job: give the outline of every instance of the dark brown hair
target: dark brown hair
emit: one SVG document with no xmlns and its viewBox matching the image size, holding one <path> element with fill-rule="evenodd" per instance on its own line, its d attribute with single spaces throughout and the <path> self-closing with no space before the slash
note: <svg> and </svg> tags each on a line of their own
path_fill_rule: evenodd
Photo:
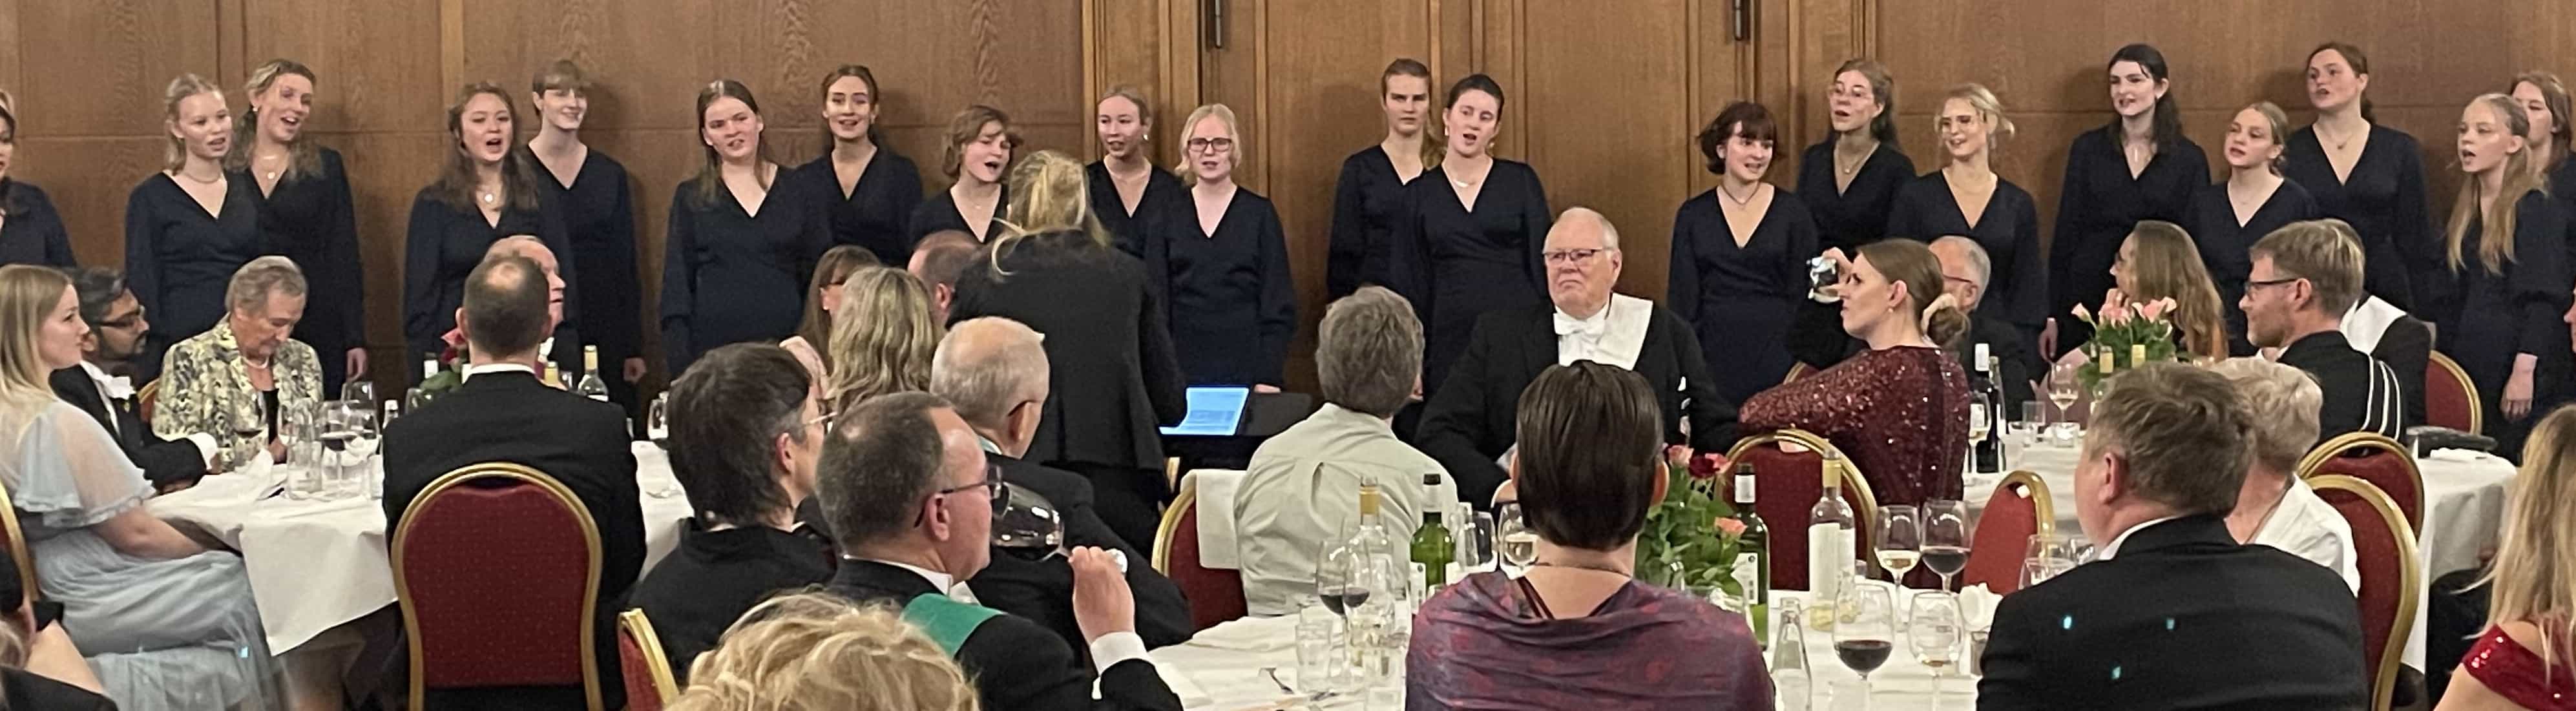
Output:
<svg viewBox="0 0 2576 711">
<path fill-rule="evenodd" d="M 762 110 L 746 85 L 732 79 L 717 79 L 709 83 L 697 96 L 691 122 L 702 144 L 704 161 L 700 171 L 692 180 L 695 186 L 694 200 L 700 207 L 715 204 L 724 188 L 721 173 L 722 156 L 713 145 L 704 140 L 704 117 L 706 110 L 714 101 L 724 98 L 741 100 L 756 118 Z M 772 177 L 762 168 L 771 162 L 767 143 L 757 138 L 755 175 L 760 179 L 764 189 L 771 187 Z"/>
<path fill-rule="evenodd" d="M 986 123 L 998 123 L 1002 125 L 1004 139 L 1015 152 L 1021 139 L 1012 128 L 1010 118 L 1000 109 L 985 105 L 970 105 L 951 118 L 945 138 L 942 161 L 942 173 L 954 181 L 962 174 L 963 146 L 978 140 Z"/>
<path fill-rule="evenodd" d="M 1779 133 L 1778 125 L 1768 110 L 1758 102 L 1736 101 L 1726 106 L 1697 136 L 1698 147 L 1706 160 L 1707 171 L 1722 176 L 1726 173 L 1723 156 L 1724 147 L 1729 139 L 1740 136 L 1752 140 L 1777 144 Z"/>
<path fill-rule="evenodd" d="M 498 86 L 487 82 L 479 82 L 461 87 L 447 111 L 448 156 L 430 190 L 438 201 L 460 211 L 477 214 L 481 208 L 474 197 L 479 183 L 473 161 L 463 144 L 462 121 L 466 106 L 476 96 L 488 94 L 500 100 L 513 123 L 506 140 L 512 144 L 500 160 L 503 210 L 535 210 L 538 206 L 533 170 L 529 165 L 535 162 L 518 142 L 516 109 L 509 95 Z"/>
<path fill-rule="evenodd" d="M 2359 47 L 2342 41 L 2331 41 L 2318 45 L 2308 56 L 2309 61 L 2313 61 L 2316 55 L 2329 50 L 2337 52 L 2345 61 L 2356 76 L 2365 76 L 2370 74 L 2368 59 Z M 2360 113 L 2364 120 L 2373 123 L 2377 123 L 2374 107 L 2365 90 L 2360 100 Z"/>
<path fill-rule="evenodd" d="M 818 258 L 811 275 L 809 288 L 805 295 L 805 307 L 796 332 L 820 358 L 827 372 L 832 368 L 829 348 L 832 316 L 822 309 L 822 293 L 827 289 L 837 289 L 846 277 L 861 268 L 881 264 L 876 256 L 865 248 L 854 245 L 838 245 L 829 249 Z"/>
<path fill-rule="evenodd" d="M 879 85 L 869 67 L 859 64 L 843 64 L 824 76 L 818 84 L 818 104 L 828 103 L 830 87 L 840 79 L 846 77 L 856 77 L 865 84 L 870 103 L 880 108 L 880 115 L 884 97 Z M 822 156 L 828 157 L 835 147 L 837 139 L 827 125 L 820 135 Z M 883 135 L 875 120 L 871 120 L 866 136 L 870 141 L 883 149 Z"/>
<path fill-rule="evenodd" d="M 592 85 L 583 70 L 571 59 L 556 59 L 534 74 L 531 81 L 531 94 L 540 94 L 551 89 L 579 93 L 586 93 Z"/>
<path fill-rule="evenodd" d="M 1422 122 L 1419 157 L 1425 168 L 1436 167 L 1445 153 L 1436 116 L 1426 116 Z M 1409 76 L 1423 79 L 1428 88 L 1433 77 L 1429 68 L 1421 61 L 1410 58 L 1398 58 L 1390 63 L 1381 74 L 1380 97 L 1381 103 L 1389 87 L 1388 81 L 1397 76 Z"/>
<path fill-rule="evenodd" d="M 801 445 L 807 436 L 802 421 L 804 403 L 813 381 L 801 363 L 782 348 L 764 343 L 739 343 L 716 348 L 697 360 L 672 384 L 668 404 L 670 415 L 669 459 L 683 489 L 702 520 L 747 527 L 760 526 L 770 516 L 794 506 L 779 485 L 774 467 L 776 435 L 784 433 Z"/>
<path fill-rule="evenodd" d="M 1557 545 L 1588 550 L 1611 550 L 1632 541 L 1642 530 L 1648 509 L 1654 505 L 1660 473 L 1660 408 L 1647 381 L 1632 371 L 1586 360 L 1545 369 L 1522 393 L 1516 417 L 1518 484 L 1525 518 L 1542 538 Z"/>
<path fill-rule="evenodd" d="M 1506 98 L 1501 86 L 1487 74 L 1477 73 L 1463 78 L 1453 84 L 1445 95 L 1444 109 L 1455 106 L 1467 91 L 1475 91 L 1489 94 L 1495 98 L 1498 109 L 1505 104 Z"/>
<path fill-rule="evenodd" d="M 1896 112 L 1896 83 L 1891 73 L 1881 64 L 1873 60 L 1862 58 L 1855 58 L 1843 62 L 1835 71 L 1828 81 L 1837 81 L 1841 73 L 1858 72 L 1870 83 L 1874 100 L 1881 106 L 1881 113 L 1870 122 L 1868 129 L 1872 137 L 1893 151 L 1901 152 L 1898 134 L 1892 122 Z M 1832 137 L 1833 132 L 1829 127 L 1828 136 Z"/>
<path fill-rule="evenodd" d="M 1924 336 L 1935 344 L 1946 347 L 1966 332 L 1969 322 L 1967 313 L 1945 294 L 1943 273 L 1937 257 L 1924 243 L 1902 238 L 1891 238 L 1861 246 L 1858 250 L 1858 259 L 1865 260 L 1891 282 L 1904 284 L 1910 301 L 1907 315 L 1919 324 Z"/>
<path fill-rule="evenodd" d="M 2151 140 L 2158 151 L 2177 148 L 2184 137 L 2178 102 L 2169 87 L 2164 95 L 2154 100 L 2151 118 L 2152 125 Z M 2124 61 L 2138 63 L 2152 82 L 2169 81 L 2168 64 L 2160 51 L 2148 44 L 2139 43 L 2124 46 L 2117 51 L 2106 65 L 2106 69 Z M 2116 113 L 2104 130 L 2116 145 L 2122 137 L 2122 120 Z"/>
</svg>

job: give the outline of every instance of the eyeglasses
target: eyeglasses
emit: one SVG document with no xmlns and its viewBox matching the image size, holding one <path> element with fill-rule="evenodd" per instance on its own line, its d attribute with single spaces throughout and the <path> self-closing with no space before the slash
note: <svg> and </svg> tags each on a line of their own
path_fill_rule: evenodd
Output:
<svg viewBox="0 0 2576 711">
<path fill-rule="evenodd" d="M 1946 276 L 1944 278 L 1946 283 L 1953 283 L 1965 286 L 1981 286 L 1976 280 L 1962 277 Z"/>
<path fill-rule="evenodd" d="M 988 459 L 983 480 L 964 485 L 936 490 L 930 495 L 934 497 L 981 488 L 985 489 L 992 508 L 997 515 L 1006 507 L 1008 499 L 1004 494 L 1005 484 L 999 464 Z"/>
<path fill-rule="evenodd" d="M 1579 249 L 1551 250 L 1542 253 L 1544 262 L 1551 265 L 1569 265 L 1588 261 L 1598 255 L 1616 250 L 1606 248 L 1583 248 Z"/>
<path fill-rule="evenodd" d="M 1188 150 L 1199 152 L 1222 152 L 1231 150 L 1234 145 L 1233 139 L 1221 137 L 1214 138 L 1192 138 L 1185 143 Z"/>
<path fill-rule="evenodd" d="M 96 325 L 101 329 L 130 330 L 142 323 L 142 317 L 140 313 L 126 318 L 102 322 Z"/>
<path fill-rule="evenodd" d="M 2274 286 L 2284 285 L 2303 280 L 2305 278 L 2293 276 L 2278 279 L 2264 280 L 2249 280 L 2245 286 L 2245 291 L 2250 293 L 2257 289 Z"/>
</svg>

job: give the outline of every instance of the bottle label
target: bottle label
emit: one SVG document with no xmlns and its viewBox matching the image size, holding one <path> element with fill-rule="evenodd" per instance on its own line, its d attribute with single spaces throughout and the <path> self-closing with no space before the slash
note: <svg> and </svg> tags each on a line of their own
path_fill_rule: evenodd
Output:
<svg viewBox="0 0 2576 711">
<path fill-rule="evenodd" d="M 1808 584 L 1812 599 L 1829 600 L 1838 597 L 1840 584 L 1851 568 L 1852 549 L 1843 537 L 1843 529 L 1833 522 L 1810 525 L 1808 539 Z"/>
<path fill-rule="evenodd" d="M 1988 407 L 1984 402 L 1972 402 L 1969 408 L 1968 421 L 1973 424 L 1984 424 L 1989 422 Z"/>
</svg>

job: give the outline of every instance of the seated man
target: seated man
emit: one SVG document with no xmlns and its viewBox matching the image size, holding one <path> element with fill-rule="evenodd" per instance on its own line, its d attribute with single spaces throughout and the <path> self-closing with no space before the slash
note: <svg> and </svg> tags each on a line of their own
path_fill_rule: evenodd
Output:
<svg viewBox="0 0 2576 711">
<path fill-rule="evenodd" d="M 1469 343 L 1425 409 L 1415 444 L 1442 464 L 1466 501 L 1486 502 L 1507 477 L 1497 460 L 1514 445 L 1513 419 L 1520 394 L 1545 367 L 1589 360 L 1634 371 L 1645 377 L 1659 400 L 1666 443 L 1688 443 L 1700 452 L 1723 452 L 1735 442 L 1735 408 L 1715 393 L 1696 335 L 1678 315 L 1648 300 L 1612 293 L 1623 265 L 1616 229 L 1599 213 L 1580 207 L 1567 210 L 1547 233 L 1543 252 L 1551 306 L 1490 311 L 1479 318 Z"/>
<path fill-rule="evenodd" d="M 2240 542 L 2281 549 L 2335 571 L 2357 595 L 2359 579 L 2356 551 L 2349 522 L 2295 473 L 2298 465 L 2317 438 L 2317 414 L 2322 396 L 2315 380 L 2296 368 L 2255 358 L 2235 358 L 2215 364 L 2212 369 L 2229 380 L 2232 388 L 2245 400 L 2253 420 L 2247 435 L 2251 455 L 2247 475 L 2227 520 L 2231 535 Z"/>
<path fill-rule="evenodd" d="M 972 589 L 959 582 L 980 572 L 989 561 L 991 520 L 1004 502 L 1000 468 L 987 460 L 975 433 L 941 397 L 908 391 L 873 397 L 837 415 L 818 470 L 822 507 L 843 544 L 843 560 L 827 590 L 859 602 L 893 605 L 950 653 L 973 681 L 984 708 L 1023 711 L 1072 711 L 1084 709 L 1181 709 L 1181 703 L 1155 670 L 1134 630 L 1132 597 L 1109 553 L 1098 548 L 1074 548 L 1069 561 L 1075 578 L 1074 615 L 1088 643 L 1100 699 L 1094 700 L 1095 677 L 1066 642 L 1036 622 L 976 604 Z"/>
<path fill-rule="evenodd" d="M 120 446 L 158 491 L 169 491 L 190 486 L 215 469 L 222 449 L 212 433 L 193 432 L 179 438 L 164 438 L 150 431 L 137 412 L 135 388 L 126 376 L 110 374 L 130 372 L 128 361 L 138 354 L 151 327 L 138 300 L 125 285 L 122 275 L 113 269 L 92 266 L 72 273 L 81 317 L 91 331 L 81 339 L 83 363 L 51 373 L 50 385 L 59 398 L 86 412 L 116 437 Z"/>
<path fill-rule="evenodd" d="M 1966 371 L 1975 372 L 1978 365 L 1971 362 L 1977 345 L 1986 345 L 1990 356 L 1997 359 L 1999 368 L 1990 375 L 1998 380 L 2007 402 L 2002 404 L 2008 419 L 2020 416 L 2020 404 L 2034 401 L 2033 384 L 2036 379 L 2048 375 L 2048 370 L 2017 326 L 1978 309 L 1991 276 L 1991 260 L 1986 252 L 1973 238 L 1953 235 L 1939 238 L 1929 245 L 1940 262 L 1944 280 L 1944 289 L 1970 316 L 1970 327 L 1965 336 L 1949 348 Z"/>
<path fill-rule="evenodd" d="M 1295 614 L 1299 597 L 1313 595 L 1318 553 L 1344 536 L 1343 524 L 1358 511 L 1358 491 L 1361 484 L 1376 484 L 1386 505 L 1381 517 L 1396 540 L 1411 540 L 1424 511 L 1448 512 L 1460 500 L 1456 486 L 1438 461 L 1399 440 L 1392 430 L 1393 417 L 1420 393 L 1424 331 L 1409 302 L 1389 290 L 1371 285 L 1331 304 L 1319 328 L 1315 358 L 1324 405 L 1305 419 L 1263 442 L 1251 457 L 1249 470 L 1231 504 L 1237 513 L 1241 572 L 1249 613 L 1256 615 Z M 1424 486 L 1424 474 L 1440 474 L 1438 485 Z"/>
<path fill-rule="evenodd" d="M 720 636 L 746 611 L 772 595 L 829 581 L 835 557 L 827 543 L 797 525 L 796 506 L 812 495 L 825 422 L 815 381 L 788 350 L 765 344 L 733 344 L 702 355 L 669 390 L 669 460 L 696 513 L 676 548 L 635 585 L 632 603 L 650 618 L 678 679 L 685 684 L 692 660 L 716 646 Z"/>
<path fill-rule="evenodd" d="M 2387 365 L 2352 347 L 2341 332 L 2342 317 L 2361 293 L 2364 254 L 2358 242 L 2320 221 L 2294 223 L 2261 238 L 2249 251 L 2252 267 L 2240 305 L 2246 315 L 2248 338 L 2257 348 L 2279 348 L 2278 362 L 2304 370 L 2317 380 L 2324 394 L 2319 419 L 2319 441 L 2355 431 L 2369 431 L 2394 438 L 2404 431 L 2403 380 Z"/>
<path fill-rule="evenodd" d="M 2353 348 L 2367 352 L 2390 367 L 2400 378 L 2403 404 L 2402 421 L 2410 427 L 2426 424 L 2423 384 L 2433 347 L 2433 331 L 2427 323 L 2408 314 L 2403 309 L 2366 293 L 2342 319 L 2340 329 Z"/>
<path fill-rule="evenodd" d="M 934 321 L 941 323 L 947 322 L 949 304 L 953 301 L 960 276 L 974 261 L 980 246 L 970 234 L 955 230 L 941 230 L 927 235 L 916 245 L 905 268 L 928 287 L 933 301 Z"/>
<path fill-rule="evenodd" d="M 1136 596 L 1136 630 L 1150 648 L 1185 642 L 1195 632 L 1188 604 L 1178 586 L 1146 563 L 1150 559 L 1124 542 L 1093 510 L 1090 480 L 1076 474 L 1020 459 L 1034 438 L 1051 377 L 1041 335 L 1022 324 L 999 316 L 965 320 L 949 330 L 933 354 L 931 392 L 949 400 L 977 436 L 988 460 L 996 464 L 1009 486 L 1042 496 L 1062 517 L 1067 546 L 1086 546 L 1120 550 L 1129 562 L 1125 578 Z M 996 548 L 989 564 L 969 580 L 983 605 L 1040 623 L 1077 648 L 1085 642 L 1072 608 L 1073 572 L 1065 560 L 1044 550 Z"/>
<path fill-rule="evenodd" d="M 2359 617 L 2351 594 L 2333 572 L 2276 548 L 2239 544 L 2224 521 L 2242 486 L 2252 416 L 2225 377 L 2195 366 L 2158 362 L 2117 375 L 2108 394 L 2095 402 L 2072 492 L 2083 534 L 2098 545 L 2095 560 L 2002 599 L 1995 611 L 1977 699 L 1982 710 L 2231 708 L 2254 709 L 2354 709 L 2368 701 Z"/>
<path fill-rule="evenodd" d="M 537 378 L 537 347 L 557 325 L 549 294 L 559 294 L 562 282 L 536 261 L 516 256 L 487 257 L 468 277 L 456 319 L 467 340 L 472 363 L 464 383 L 429 406 L 396 420 L 383 435 L 382 450 L 386 464 L 383 504 L 389 539 L 415 497 L 439 476 L 471 464 L 503 461 L 535 468 L 574 492 L 597 526 L 603 555 L 597 608 L 599 669 L 616 669 L 613 621 L 642 566 L 644 541 L 633 457 L 622 408 L 544 385 Z M 431 707 L 490 708 L 561 708 L 564 703 L 579 704 L 581 688 L 431 690 Z M 622 684 L 616 674 L 602 674 L 604 696 L 622 697 Z"/>
</svg>

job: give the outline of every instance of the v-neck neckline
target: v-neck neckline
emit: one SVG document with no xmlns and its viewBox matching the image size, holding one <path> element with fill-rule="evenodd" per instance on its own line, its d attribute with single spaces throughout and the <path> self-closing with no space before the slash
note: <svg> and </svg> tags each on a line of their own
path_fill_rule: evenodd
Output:
<svg viewBox="0 0 2576 711">
<path fill-rule="evenodd" d="M 217 203 L 217 208 L 213 211 L 208 211 L 201 202 L 182 185 L 177 178 L 166 171 L 158 174 L 169 182 L 170 186 L 176 189 L 182 199 L 198 214 L 207 218 L 210 223 L 221 223 L 224 214 L 231 212 L 229 205 L 233 193 L 229 175 L 226 176 L 226 184 L 223 188 L 223 196 Z"/>
<path fill-rule="evenodd" d="M 1240 185 L 1236 185 L 1226 197 L 1226 204 L 1220 212 L 1216 224 L 1217 229 L 1221 230 L 1235 205 L 1239 203 L 1244 190 Z M 1196 206 L 1196 196 L 1194 190 L 1191 195 L 1193 210 L 1193 226 L 1202 238 L 1212 241 L 1216 236 L 1216 230 L 1210 230 L 1198 224 Z"/>
<path fill-rule="evenodd" d="M 2351 177 L 2356 174 L 2372 154 L 2371 150 L 2376 142 L 2375 135 L 2380 125 L 2374 122 L 2367 125 L 2358 137 L 2363 140 L 2363 146 L 2354 155 L 2351 168 L 2342 175 L 2337 175 L 2333 165 L 2332 155 L 2323 145 L 2322 133 L 2313 122 L 2304 131 L 2308 141 L 2316 147 L 2318 157 L 2334 187 L 2339 190 L 2348 189 Z"/>
<path fill-rule="evenodd" d="M 1966 232 L 1973 233 L 1985 223 L 1985 219 L 1994 207 L 1996 200 L 2000 195 L 2000 189 L 2003 183 L 1999 173 L 1995 179 L 1995 183 L 1990 189 L 1986 201 L 1972 221 L 1966 213 L 1950 183 L 1946 172 L 1936 171 L 1942 181 L 1943 194 L 1955 214 L 1959 215 Z"/>
<path fill-rule="evenodd" d="M 584 143 L 572 171 L 573 179 L 569 182 L 564 181 L 548 166 L 539 160 L 540 167 L 544 169 L 548 181 L 552 182 L 561 190 L 569 192 L 580 183 L 582 176 L 586 173 L 593 150 Z"/>
</svg>

